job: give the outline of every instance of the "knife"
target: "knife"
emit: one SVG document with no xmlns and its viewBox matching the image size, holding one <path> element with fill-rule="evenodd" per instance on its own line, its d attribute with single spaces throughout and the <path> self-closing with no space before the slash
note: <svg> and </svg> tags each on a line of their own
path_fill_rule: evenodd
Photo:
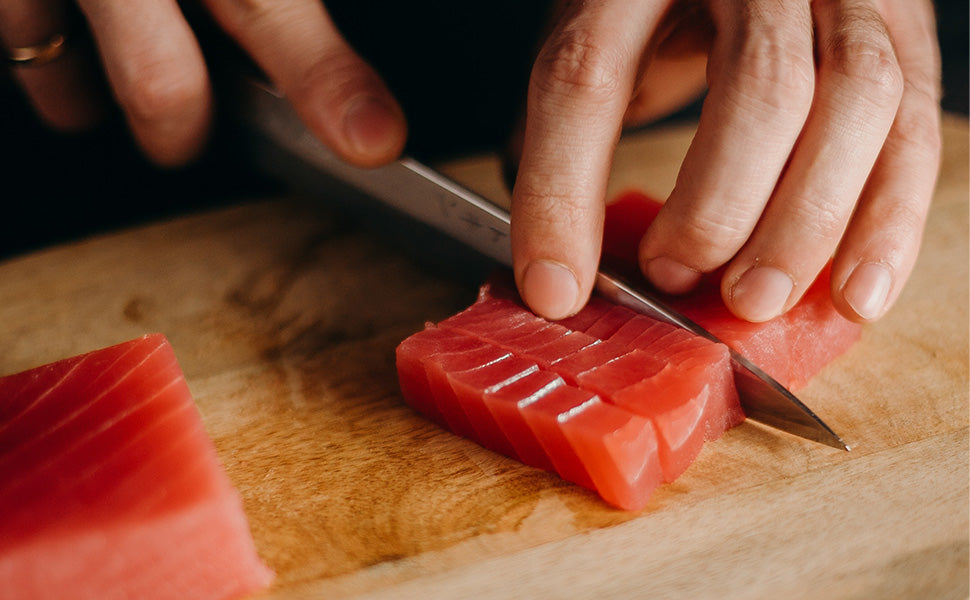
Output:
<svg viewBox="0 0 970 600">
<path fill-rule="evenodd" d="M 365 169 L 350 165 L 335 155 L 306 129 L 284 97 L 258 77 L 244 76 L 237 94 L 237 115 L 248 138 L 244 143 L 251 148 L 251 159 L 270 172 L 336 198 L 350 193 L 377 203 L 441 232 L 499 263 L 511 267 L 510 220 L 507 211 L 415 159 L 406 157 L 383 167 Z M 740 401 L 748 418 L 782 431 L 843 450 L 850 450 L 846 443 L 806 405 L 774 379 L 740 353 L 729 347 Z M 722 343 L 716 336 L 673 309 L 647 290 L 633 285 L 618 274 L 599 270 L 595 284 L 596 292 L 612 302 L 688 330 L 712 341 Z"/>
</svg>

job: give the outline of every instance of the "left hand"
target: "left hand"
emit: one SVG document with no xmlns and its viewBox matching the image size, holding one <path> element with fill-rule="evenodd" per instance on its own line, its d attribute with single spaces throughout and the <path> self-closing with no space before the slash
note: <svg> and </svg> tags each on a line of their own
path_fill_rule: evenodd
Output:
<svg viewBox="0 0 970 600">
<path fill-rule="evenodd" d="M 512 199 L 512 238 L 516 280 L 525 301 L 535 312 L 555 320 L 580 310 L 590 294 L 599 256 L 606 186 L 614 150 L 623 126 L 659 114 L 703 88 L 706 56 L 707 96 L 694 140 L 681 167 L 675 188 L 640 245 L 640 264 L 645 275 L 660 289 L 673 293 L 688 291 L 703 274 L 727 264 L 722 284 L 723 301 L 736 316 L 751 321 L 765 321 L 791 309 L 833 254 L 832 300 L 841 313 L 857 322 L 879 319 L 897 298 L 915 262 L 940 160 L 939 60 L 932 3 L 927 0 L 802 0 L 782 4 L 767 0 L 667 0 L 663 2 L 597 0 L 564 7 L 533 68 L 520 162 Z"/>
</svg>

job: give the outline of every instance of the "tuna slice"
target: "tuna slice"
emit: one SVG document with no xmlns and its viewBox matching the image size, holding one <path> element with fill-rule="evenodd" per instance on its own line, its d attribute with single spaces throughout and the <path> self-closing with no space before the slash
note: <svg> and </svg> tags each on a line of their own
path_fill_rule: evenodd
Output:
<svg viewBox="0 0 970 600">
<path fill-rule="evenodd" d="M 220 465 L 168 340 L 158 333 L 0 379 L 0 527 L 0 588 L 5 596 L 36 599 L 87 598 L 191 599 L 237 598 L 268 586 L 273 575 L 258 559 L 240 499 Z"/>
<path fill-rule="evenodd" d="M 660 483 L 673 481 L 696 459 L 705 441 L 713 440 L 744 419 L 737 397 L 727 348 L 595 297 L 578 314 L 551 324 L 523 308 L 510 281 L 495 280 L 484 285 L 477 301 L 467 309 L 402 341 L 397 350 L 397 366 L 404 399 L 416 410 L 441 425 L 488 448 L 597 491 L 609 503 L 632 511 L 643 507 Z M 733 318 L 720 299 L 718 273 L 707 277 L 696 294 L 668 300 L 793 389 L 801 387 L 823 366 L 848 349 L 859 337 L 861 327 L 839 316 L 828 298 L 828 273 L 826 269 L 794 310 L 768 323 L 752 324 Z M 603 249 L 604 260 L 621 269 L 635 271 L 638 242 L 662 205 L 638 192 L 628 192 L 608 206 Z"/>
<path fill-rule="evenodd" d="M 604 302 L 594 302 L 571 320 L 553 324 L 534 315 L 516 300 L 509 284 L 494 281 L 483 286 L 478 301 L 467 309 L 402 341 L 396 353 L 403 396 L 415 409 L 454 432 L 495 451 L 597 491 L 608 502 L 624 509 L 641 509 L 659 484 L 675 479 L 696 458 L 705 440 L 712 440 L 743 419 L 731 376 L 727 348 L 622 308 L 622 314 Z M 587 319 L 592 326 L 581 332 L 573 322 Z"/>
</svg>

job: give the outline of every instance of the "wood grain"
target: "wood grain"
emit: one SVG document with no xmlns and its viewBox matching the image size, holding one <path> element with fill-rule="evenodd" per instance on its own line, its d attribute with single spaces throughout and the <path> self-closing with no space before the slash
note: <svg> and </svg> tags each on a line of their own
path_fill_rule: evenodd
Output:
<svg viewBox="0 0 970 600">
<path fill-rule="evenodd" d="M 746 423 L 705 448 L 700 458 L 676 483 L 661 488 L 641 513 L 617 512 L 589 492 L 450 435 L 413 414 L 400 399 L 393 362 L 394 346 L 408 334 L 469 304 L 475 288 L 429 271 L 388 241 L 337 215 L 292 198 L 241 202 L 239 206 L 63 246 L 0 264 L 0 330 L 5 341 L 0 373 L 9 373 L 158 330 L 170 338 L 225 467 L 243 495 L 259 553 L 279 576 L 265 598 L 642 597 L 967 598 L 970 519 L 968 445 L 968 285 L 968 122 L 950 117 L 945 123 L 945 157 L 922 253 L 912 280 L 891 315 L 864 330 L 862 342 L 819 375 L 800 395 L 855 448 L 847 454 Z M 687 125 L 640 133 L 622 141 L 610 192 L 633 186 L 661 196 L 669 190 L 693 130 Z M 505 198 L 494 158 L 481 157 L 444 166 L 452 176 L 495 198 Z"/>
</svg>

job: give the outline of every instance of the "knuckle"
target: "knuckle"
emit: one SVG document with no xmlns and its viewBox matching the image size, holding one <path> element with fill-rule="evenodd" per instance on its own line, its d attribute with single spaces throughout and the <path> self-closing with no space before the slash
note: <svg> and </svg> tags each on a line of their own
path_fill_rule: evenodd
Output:
<svg viewBox="0 0 970 600">
<path fill-rule="evenodd" d="M 308 66 L 306 71 L 299 81 L 297 93 L 307 94 L 312 90 L 323 90 L 330 98 L 339 102 L 359 92 L 361 87 L 378 87 L 377 77 L 369 67 L 348 47 L 334 46 L 319 56 Z"/>
<path fill-rule="evenodd" d="M 914 97 L 919 98 L 932 105 L 937 105 L 942 95 L 942 82 L 939 69 L 924 70 L 918 67 L 909 69 L 910 72 L 905 76 L 905 89 L 904 93 Z"/>
<path fill-rule="evenodd" d="M 815 67 L 811 51 L 789 40 L 768 36 L 756 36 L 749 39 L 740 51 L 738 64 L 739 88 L 744 89 L 746 94 L 754 96 L 773 109 L 807 111 L 814 94 L 815 80 Z"/>
<path fill-rule="evenodd" d="M 551 38 L 540 54 L 533 72 L 533 82 L 541 92 L 568 97 L 579 97 L 589 101 L 609 102 L 622 88 L 622 62 L 617 52 L 605 45 L 590 32 L 579 28 L 573 28 Z"/>
<path fill-rule="evenodd" d="M 288 10 L 288 4 L 279 0 L 218 0 L 218 2 L 211 0 L 209 4 L 215 4 L 214 8 L 218 10 L 222 25 L 229 34 L 235 36 L 248 29 L 259 25 L 279 16 L 280 11 Z"/>
<path fill-rule="evenodd" d="M 139 67 L 122 93 L 124 97 L 122 101 L 134 119 L 147 122 L 178 119 L 181 115 L 192 112 L 205 97 L 207 86 L 205 76 L 192 69 L 185 69 L 175 61 L 161 60 Z"/>
<path fill-rule="evenodd" d="M 866 220 L 868 235 L 862 247 L 863 251 L 869 253 L 876 251 L 881 255 L 881 259 L 892 264 L 897 264 L 904 260 L 905 256 L 918 252 L 926 217 L 927 202 L 914 195 L 894 195 L 887 197 L 882 197 L 879 202 L 868 207 L 864 216 Z"/>
<path fill-rule="evenodd" d="M 803 198 L 794 200 L 791 204 L 791 213 L 790 217 L 806 238 L 808 244 L 832 245 L 841 237 L 849 218 L 845 213 L 842 203 L 835 199 L 824 200 Z"/>
<path fill-rule="evenodd" d="M 565 231 L 581 231 L 594 217 L 590 203 L 574 195 L 559 193 L 542 192 L 519 185 L 516 190 L 514 206 L 515 218 L 523 222 L 546 229 L 552 228 Z"/>
<path fill-rule="evenodd" d="M 698 248 L 723 249 L 731 254 L 745 242 L 749 234 L 748 228 L 740 224 L 724 218 L 694 218 L 683 227 L 680 231 L 688 245 Z"/>
<path fill-rule="evenodd" d="M 833 72 L 843 75 L 859 90 L 859 94 L 879 102 L 898 101 L 903 92 L 903 74 L 885 28 L 878 16 L 848 14 L 843 23 L 833 34 L 828 42 L 822 50 L 822 62 L 829 65 Z"/>
<path fill-rule="evenodd" d="M 901 97 L 903 86 L 902 74 L 891 49 L 878 44 L 861 41 L 847 41 L 835 45 L 831 52 L 833 68 L 837 72 L 845 76 L 859 88 L 861 94 L 879 101 L 897 101 Z"/>
<path fill-rule="evenodd" d="M 747 240 L 751 232 L 751 225 L 747 217 L 727 211 L 722 214 L 707 215 L 703 214 L 686 215 L 677 219 L 672 230 L 676 233 L 677 239 L 674 245 L 688 255 L 687 263 L 696 268 L 705 269 L 713 268 L 721 264 L 735 254 Z"/>
<path fill-rule="evenodd" d="M 894 143 L 899 143 L 907 153 L 917 153 L 921 156 L 926 158 L 928 163 L 937 163 L 941 152 L 942 136 L 938 107 L 935 103 L 919 103 L 921 106 L 901 106 L 895 117 L 892 134 L 895 138 Z"/>
<path fill-rule="evenodd" d="M 907 196 L 888 199 L 881 203 L 880 207 L 873 210 L 877 213 L 875 218 L 876 222 L 884 224 L 893 234 L 892 239 L 908 239 L 912 237 L 917 237 L 922 230 L 926 219 L 925 203 L 916 198 Z"/>
<path fill-rule="evenodd" d="M 244 37 L 249 32 L 260 30 L 271 32 L 277 44 L 286 43 L 289 50 L 304 50 L 283 68 L 278 63 L 273 71 L 283 79 L 275 83 L 284 87 L 288 95 L 306 96 L 313 93 L 323 93 L 325 100 L 343 101 L 362 87 L 381 87 L 379 77 L 351 48 L 340 35 L 318 39 L 306 34 L 314 29 L 305 27 L 293 28 L 287 24 L 308 21 L 299 3 L 288 0 L 218 0 L 227 32 L 238 37 Z M 288 53 L 279 52 L 274 60 L 279 63 L 279 58 Z"/>
</svg>

